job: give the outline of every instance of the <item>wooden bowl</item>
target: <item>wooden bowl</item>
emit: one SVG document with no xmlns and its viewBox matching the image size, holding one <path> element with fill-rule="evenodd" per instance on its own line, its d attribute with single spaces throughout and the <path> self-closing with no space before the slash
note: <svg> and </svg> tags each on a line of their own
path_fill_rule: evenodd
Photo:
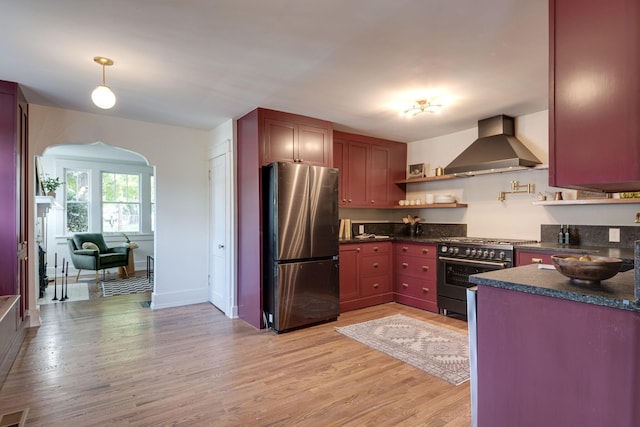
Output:
<svg viewBox="0 0 640 427">
<path fill-rule="evenodd" d="M 597 284 L 616 275 L 620 271 L 622 264 L 622 259 L 601 256 L 582 254 L 577 254 L 567 255 L 563 254 L 561 255 L 555 255 L 551 256 L 552 262 L 557 271 L 571 279 L 571 282 L 577 284 Z"/>
</svg>

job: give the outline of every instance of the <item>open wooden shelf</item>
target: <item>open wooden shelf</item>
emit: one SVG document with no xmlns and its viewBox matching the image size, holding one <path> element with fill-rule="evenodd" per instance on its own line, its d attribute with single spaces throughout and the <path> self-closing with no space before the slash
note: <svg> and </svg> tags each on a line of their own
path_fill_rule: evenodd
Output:
<svg viewBox="0 0 640 427">
<path fill-rule="evenodd" d="M 600 199 L 587 199 L 565 200 L 558 200 L 536 201 L 532 202 L 533 205 L 558 206 L 565 205 L 594 205 L 617 204 L 627 204 L 640 203 L 640 198 L 622 198 L 618 199 L 608 198 L 602 198 Z"/>
<path fill-rule="evenodd" d="M 421 178 L 408 179 L 396 181 L 396 185 L 397 184 L 416 183 L 423 182 L 437 181 L 446 180 L 457 178 L 461 178 L 463 177 L 452 175 L 441 175 L 439 176 L 432 176 Z"/>
<path fill-rule="evenodd" d="M 394 209 L 423 209 L 446 208 L 465 208 L 469 205 L 462 203 L 436 203 L 432 204 L 410 205 L 402 205 L 394 206 Z"/>
</svg>

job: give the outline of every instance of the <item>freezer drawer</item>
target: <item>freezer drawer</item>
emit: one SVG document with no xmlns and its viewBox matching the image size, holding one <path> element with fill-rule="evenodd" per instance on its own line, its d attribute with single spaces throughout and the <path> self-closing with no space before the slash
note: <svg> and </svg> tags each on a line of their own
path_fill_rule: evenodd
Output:
<svg viewBox="0 0 640 427">
<path fill-rule="evenodd" d="M 291 329 L 324 321 L 333 320 L 339 316 L 339 273 L 338 260 L 331 259 L 318 261 L 308 261 L 278 264 L 276 270 L 277 272 L 273 282 L 275 286 L 269 292 L 268 298 L 272 298 L 271 311 L 267 303 L 267 323 L 271 325 L 275 331 L 282 332 Z"/>
</svg>

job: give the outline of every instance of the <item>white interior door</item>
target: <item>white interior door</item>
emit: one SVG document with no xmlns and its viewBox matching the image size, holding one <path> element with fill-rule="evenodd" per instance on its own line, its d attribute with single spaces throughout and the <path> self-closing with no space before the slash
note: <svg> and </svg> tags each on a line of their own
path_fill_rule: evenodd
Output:
<svg viewBox="0 0 640 427">
<path fill-rule="evenodd" d="M 210 219 L 211 223 L 209 240 L 210 244 L 209 277 L 209 301 L 226 314 L 229 309 L 229 300 L 228 291 L 230 287 L 227 275 L 228 255 L 227 233 L 226 231 L 228 222 L 227 213 L 227 205 L 229 201 L 227 190 L 227 180 L 230 179 L 227 170 L 227 154 L 222 154 L 209 160 L 210 176 Z"/>
</svg>

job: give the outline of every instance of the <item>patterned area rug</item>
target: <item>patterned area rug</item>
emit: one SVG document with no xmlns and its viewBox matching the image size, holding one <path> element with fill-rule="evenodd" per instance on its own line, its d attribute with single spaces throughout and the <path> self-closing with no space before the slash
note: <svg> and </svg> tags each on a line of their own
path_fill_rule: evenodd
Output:
<svg viewBox="0 0 640 427">
<path fill-rule="evenodd" d="M 153 282 L 150 283 L 148 277 L 132 277 L 128 278 L 103 281 L 100 284 L 101 296 L 105 297 L 109 296 L 129 294 L 153 291 Z"/>
<path fill-rule="evenodd" d="M 468 337 L 464 334 L 429 323 L 401 315 L 395 315 L 387 317 L 344 327 L 336 328 L 338 332 L 422 370 L 454 385 L 459 385 L 469 380 L 469 360 Z"/>
</svg>

